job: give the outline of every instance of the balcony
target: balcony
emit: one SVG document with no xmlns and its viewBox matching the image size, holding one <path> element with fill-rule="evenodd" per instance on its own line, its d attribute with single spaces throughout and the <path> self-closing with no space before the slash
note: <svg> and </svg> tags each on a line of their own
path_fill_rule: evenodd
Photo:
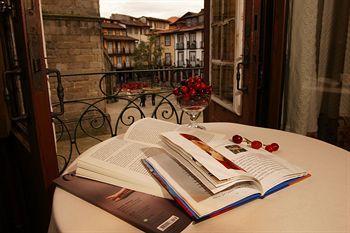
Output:
<svg viewBox="0 0 350 233">
<path fill-rule="evenodd" d="M 198 67 L 194 68 L 178 68 L 146 70 L 122 70 L 105 72 L 89 73 L 63 74 L 61 76 L 64 85 L 66 79 L 70 79 L 75 77 L 88 78 L 97 85 L 96 92 L 87 98 L 85 97 L 72 99 L 52 100 L 54 112 L 58 112 L 62 105 L 64 109 L 62 116 L 56 115 L 52 118 L 56 129 L 57 146 L 61 163 L 60 168 L 61 173 L 67 167 L 71 160 L 99 141 L 125 133 L 126 129 L 134 122 L 140 118 L 151 117 L 180 124 L 189 122 L 189 118 L 187 118 L 176 104 L 176 100 L 172 92 L 173 86 L 177 86 L 182 80 L 195 75 L 203 76 L 203 67 Z M 117 67 L 128 66 L 130 62 L 122 64 L 118 64 Z M 64 95 L 63 91 L 68 89 L 62 89 L 56 96 Z M 70 96 L 68 92 L 65 96 Z"/>
<path fill-rule="evenodd" d="M 179 50 L 183 50 L 184 48 L 184 43 L 183 42 L 180 42 L 176 43 L 176 49 Z"/>
<path fill-rule="evenodd" d="M 131 54 L 131 52 L 129 48 L 127 47 L 123 47 L 122 51 L 123 49 L 123 54 Z"/>
<path fill-rule="evenodd" d="M 179 68 L 180 67 L 184 67 L 185 66 L 184 61 L 180 61 L 180 59 L 177 64 Z"/>
<path fill-rule="evenodd" d="M 172 62 L 170 61 L 165 61 L 163 65 L 166 66 L 171 66 L 172 64 Z"/>
<path fill-rule="evenodd" d="M 196 41 L 187 41 L 187 49 L 196 49 L 197 48 L 197 44 Z"/>
</svg>

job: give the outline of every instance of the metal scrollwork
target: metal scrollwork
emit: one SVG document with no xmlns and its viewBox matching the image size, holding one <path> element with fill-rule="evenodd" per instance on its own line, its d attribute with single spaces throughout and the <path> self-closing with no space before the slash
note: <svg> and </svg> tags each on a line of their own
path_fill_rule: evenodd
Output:
<svg viewBox="0 0 350 233">
<path fill-rule="evenodd" d="M 63 101 L 65 112 L 61 115 L 56 114 L 52 117 L 56 130 L 56 139 L 58 147 L 65 148 L 64 152 L 60 149 L 57 154 L 60 165 L 61 174 L 71 161 L 73 157 L 78 155 L 85 150 L 83 140 L 88 141 L 88 147 L 93 143 L 97 143 L 102 141 L 109 137 L 113 137 L 119 134 L 120 129 L 124 129 L 132 124 L 139 119 L 147 117 L 151 117 L 164 120 L 171 120 L 181 125 L 183 117 L 183 111 L 176 107 L 176 99 L 171 90 L 175 86 L 184 78 L 188 77 L 188 74 L 195 72 L 202 76 L 203 68 L 182 68 L 154 70 L 118 71 L 99 73 L 77 74 L 61 75 L 62 80 L 70 78 L 92 75 L 100 77 L 99 82 L 99 96 L 86 99 L 68 100 Z M 148 87 L 136 92 L 130 92 L 124 87 L 133 82 L 138 82 L 147 83 Z M 105 109 L 113 104 L 117 104 L 121 107 L 115 115 L 109 114 Z M 78 115 L 73 120 L 69 118 L 69 109 L 80 110 Z M 53 108 L 62 108 L 62 97 L 58 103 L 53 104 Z M 159 78 L 159 74 L 172 75 L 172 77 L 163 76 Z M 151 100 L 151 105 L 147 102 Z M 153 83 L 156 79 L 157 83 Z"/>
</svg>

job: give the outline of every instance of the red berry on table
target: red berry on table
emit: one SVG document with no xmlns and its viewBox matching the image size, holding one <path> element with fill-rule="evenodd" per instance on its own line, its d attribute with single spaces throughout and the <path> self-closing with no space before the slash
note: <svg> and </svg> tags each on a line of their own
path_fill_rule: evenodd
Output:
<svg viewBox="0 0 350 233">
<path fill-rule="evenodd" d="M 260 149 L 262 147 L 262 143 L 259 141 L 255 140 L 251 142 L 251 147 L 254 149 Z"/>
<path fill-rule="evenodd" d="M 232 141 L 237 144 L 240 144 L 243 140 L 243 138 L 239 135 L 235 135 L 232 137 Z"/>
<path fill-rule="evenodd" d="M 273 149 L 273 151 L 277 151 L 279 149 L 279 145 L 276 143 L 272 143 L 271 146 Z"/>
<path fill-rule="evenodd" d="M 187 93 L 188 91 L 188 87 L 187 86 L 183 86 L 182 85 L 181 90 L 183 93 Z"/>
<path fill-rule="evenodd" d="M 265 150 L 272 153 L 273 152 L 275 151 L 273 146 L 271 145 L 273 144 L 265 146 Z"/>
</svg>

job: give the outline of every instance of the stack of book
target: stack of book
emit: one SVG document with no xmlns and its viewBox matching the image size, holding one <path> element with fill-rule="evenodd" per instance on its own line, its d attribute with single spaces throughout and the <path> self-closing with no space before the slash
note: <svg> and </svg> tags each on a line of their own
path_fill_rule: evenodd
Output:
<svg viewBox="0 0 350 233">
<path fill-rule="evenodd" d="M 191 219 L 200 220 L 213 216 L 252 200 L 263 197 L 289 185 L 309 175 L 306 171 L 286 161 L 278 156 L 263 150 L 256 150 L 244 145 L 238 145 L 227 139 L 223 135 L 201 130 L 193 129 L 171 123 L 149 118 L 145 118 L 134 123 L 128 130 L 123 139 L 112 138 L 103 142 L 87 151 L 78 158 L 76 176 L 85 178 L 124 188 L 156 197 L 162 200 L 175 200 Z M 176 226 L 177 219 L 174 223 L 169 224 Z M 120 198 L 117 194 L 116 198 L 119 202 Z M 166 229 L 171 230 L 172 225 Z"/>
</svg>

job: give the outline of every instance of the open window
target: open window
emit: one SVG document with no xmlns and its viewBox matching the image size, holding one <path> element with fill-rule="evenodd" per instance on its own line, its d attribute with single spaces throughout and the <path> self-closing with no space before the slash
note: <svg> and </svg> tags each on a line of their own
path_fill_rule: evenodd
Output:
<svg viewBox="0 0 350 233">
<path fill-rule="evenodd" d="M 237 89 L 236 77 L 238 64 L 242 63 L 243 57 L 243 28 L 244 0 L 227 0 L 223 1 L 219 0 L 213 0 L 211 3 L 210 26 L 211 41 L 210 46 L 210 82 L 213 87 L 213 101 L 218 104 L 238 115 L 242 114 L 241 107 L 242 109 L 241 98 L 242 92 Z"/>
</svg>

